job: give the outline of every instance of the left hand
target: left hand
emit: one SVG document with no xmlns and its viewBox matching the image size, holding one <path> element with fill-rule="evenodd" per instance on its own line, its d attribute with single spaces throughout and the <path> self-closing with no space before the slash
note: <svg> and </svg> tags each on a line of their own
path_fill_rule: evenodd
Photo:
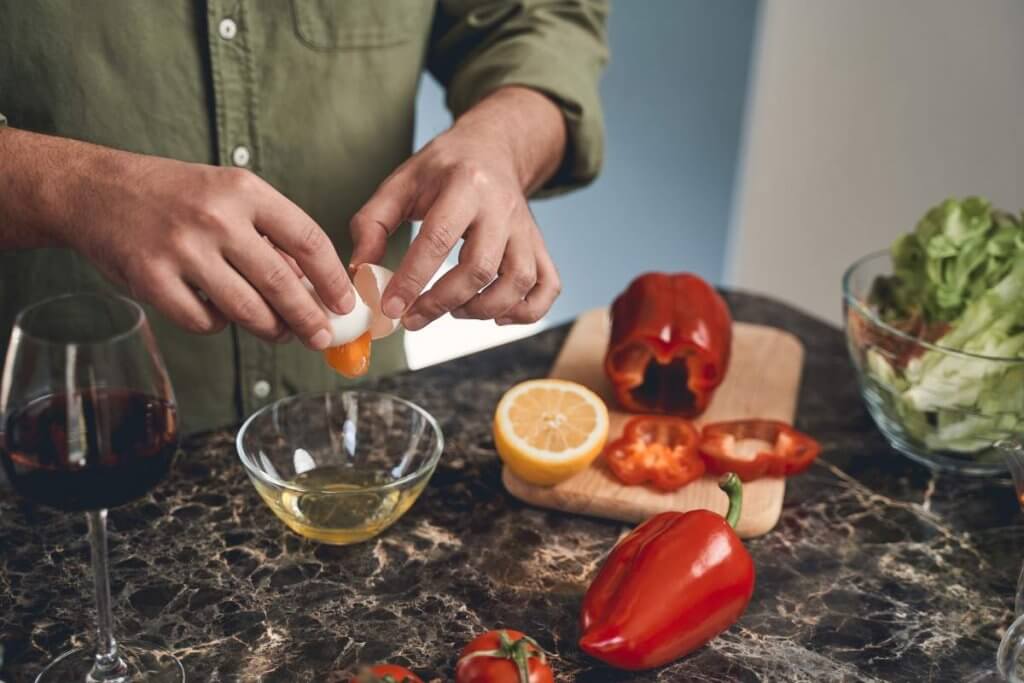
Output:
<svg viewBox="0 0 1024 683">
<path fill-rule="evenodd" d="M 540 184 L 558 167 L 565 145 L 564 122 L 558 108 L 543 95 L 520 88 L 505 88 L 490 96 L 394 171 L 350 222 L 355 246 L 351 265 L 381 260 L 389 236 L 405 220 L 423 220 L 422 226 L 382 297 L 384 315 L 401 319 L 407 330 L 417 331 L 448 312 L 458 318 L 495 319 L 498 324 L 537 322 L 549 309 L 561 290 L 560 278 L 527 203 L 526 193 Z M 461 239 L 465 239 L 457 266 L 440 278 L 430 290 L 420 294 Z"/>
</svg>

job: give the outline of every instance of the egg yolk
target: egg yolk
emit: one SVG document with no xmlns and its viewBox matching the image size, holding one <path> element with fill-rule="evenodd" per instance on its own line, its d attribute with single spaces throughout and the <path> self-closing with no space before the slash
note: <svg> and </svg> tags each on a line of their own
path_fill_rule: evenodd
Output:
<svg viewBox="0 0 1024 683">
<path fill-rule="evenodd" d="M 323 354 L 327 363 L 338 372 L 346 377 L 353 378 L 361 376 L 368 371 L 371 353 L 371 335 L 369 331 L 351 342 L 324 350 Z"/>
</svg>

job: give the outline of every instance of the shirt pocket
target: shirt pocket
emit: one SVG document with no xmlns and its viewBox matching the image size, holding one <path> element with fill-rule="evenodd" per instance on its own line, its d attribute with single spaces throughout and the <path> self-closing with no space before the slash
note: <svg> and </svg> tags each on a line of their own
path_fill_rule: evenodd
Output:
<svg viewBox="0 0 1024 683">
<path fill-rule="evenodd" d="M 411 39 L 422 26 L 431 3 L 427 0 L 292 0 L 293 15 L 298 36 L 304 43 L 316 49 L 337 50 L 386 47 L 401 44 Z"/>
</svg>

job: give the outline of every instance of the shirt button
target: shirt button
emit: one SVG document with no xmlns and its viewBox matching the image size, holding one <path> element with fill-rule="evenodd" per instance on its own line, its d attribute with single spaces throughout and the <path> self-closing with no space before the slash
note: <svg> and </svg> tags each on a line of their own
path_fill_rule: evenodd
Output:
<svg viewBox="0 0 1024 683">
<path fill-rule="evenodd" d="M 249 149 L 245 145 L 241 145 L 234 148 L 231 155 L 232 162 L 235 166 L 244 167 L 249 164 L 251 157 Z"/>
<path fill-rule="evenodd" d="M 219 34 L 224 40 L 232 40 L 237 34 L 237 25 L 235 21 L 229 18 L 225 18 L 220 21 L 218 28 Z"/>
<path fill-rule="evenodd" d="M 260 380 L 255 382 L 252 389 L 255 396 L 260 399 L 265 399 L 270 395 L 271 389 L 270 383 L 265 380 Z"/>
</svg>

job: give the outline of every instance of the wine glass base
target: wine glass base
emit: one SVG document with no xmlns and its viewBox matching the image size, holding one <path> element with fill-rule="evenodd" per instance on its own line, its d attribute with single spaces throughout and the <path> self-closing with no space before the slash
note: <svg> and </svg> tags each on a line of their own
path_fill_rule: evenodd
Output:
<svg viewBox="0 0 1024 683">
<path fill-rule="evenodd" d="M 35 683 L 139 683 L 143 681 L 147 683 L 185 683 L 185 673 L 180 661 L 167 650 L 145 643 L 134 641 L 118 643 L 119 654 L 127 666 L 127 674 L 98 679 L 89 676 L 95 661 L 95 652 L 89 648 L 79 648 L 63 653 L 51 662 L 35 679 Z"/>
</svg>

